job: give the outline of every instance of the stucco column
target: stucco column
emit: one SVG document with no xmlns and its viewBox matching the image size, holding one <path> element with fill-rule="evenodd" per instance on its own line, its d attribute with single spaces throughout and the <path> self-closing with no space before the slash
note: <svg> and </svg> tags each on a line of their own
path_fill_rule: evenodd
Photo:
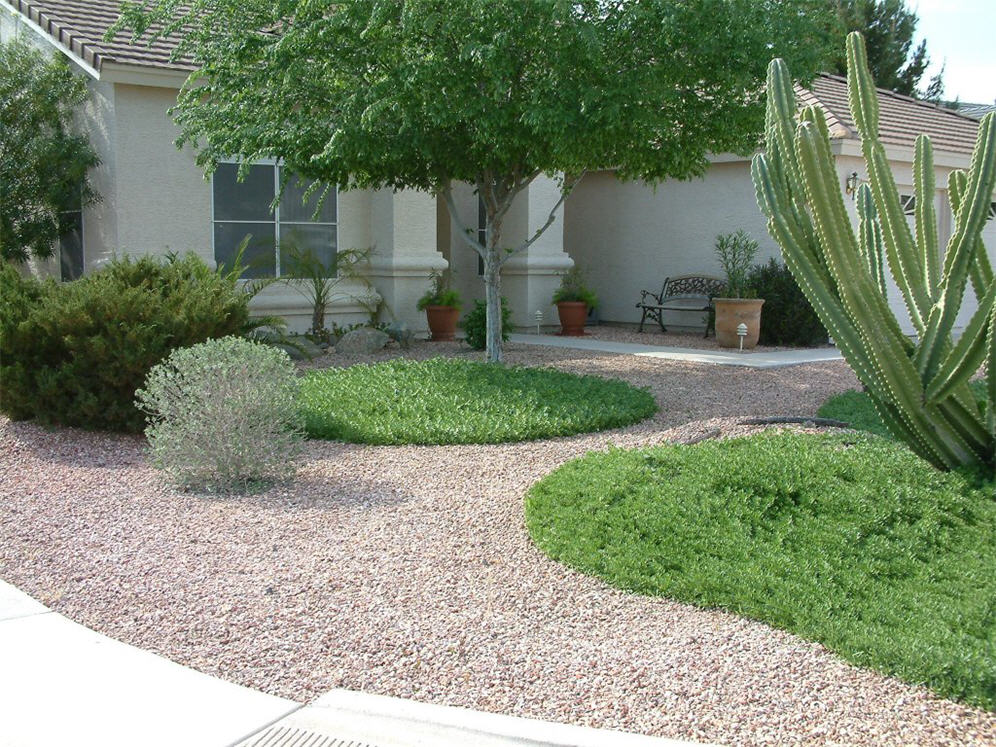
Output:
<svg viewBox="0 0 996 747">
<path fill-rule="evenodd" d="M 502 290 L 513 313 L 512 320 L 515 326 L 531 327 L 535 325 L 535 311 L 542 310 L 544 327 L 559 325 L 556 309 L 551 302 L 552 295 L 560 283 L 560 275 L 574 264 L 564 247 L 564 209 L 562 204 L 555 211 L 555 220 L 527 251 L 512 258 L 502 269 Z M 547 220 L 553 207 L 560 198 L 560 188 L 554 180 L 541 175 L 518 197 L 516 206 L 510 212 L 506 245 L 514 245 L 532 236 Z"/>
<path fill-rule="evenodd" d="M 437 218 L 435 198 L 427 193 L 405 190 L 394 192 L 386 189 L 373 192 L 370 197 L 370 236 L 372 249 L 369 278 L 383 298 L 385 306 L 381 313 L 381 320 L 395 319 L 406 322 L 415 332 L 427 331 L 425 314 L 416 309 L 417 301 L 429 286 L 429 276 L 431 272 L 444 269 L 448 264 L 437 249 Z"/>
</svg>

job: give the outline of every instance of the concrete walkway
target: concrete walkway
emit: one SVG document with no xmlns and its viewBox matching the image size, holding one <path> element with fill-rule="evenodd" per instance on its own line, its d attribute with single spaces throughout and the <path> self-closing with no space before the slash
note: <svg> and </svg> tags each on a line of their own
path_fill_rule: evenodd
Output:
<svg viewBox="0 0 996 747">
<path fill-rule="evenodd" d="M 102 747 L 221 747 L 234 744 L 301 707 L 297 703 L 251 690 L 195 671 L 151 653 L 98 634 L 55 613 L 9 584 L 0 581 L 0 744 L 4 747 L 37 747 L 59 745 L 98 745 Z"/>
<path fill-rule="evenodd" d="M 563 337 L 552 335 L 520 334 L 510 334 L 510 341 L 517 343 L 602 352 L 729 366 L 738 366 L 765 369 L 844 359 L 837 348 L 821 348 L 758 352 L 741 352 L 737 350 L 708 350 L 614 342 L 585 337 Z"/>
<path fill-rule="evenodd" d="M 0 747 L 50 747 L 57 745 L 116 747 L 344 747 L 478 746 L 485 747 L 678 747 L 687 743 L 428 704 L 335 689 L 307 706 L 252 690 L 190 669 L 159 656 L 96 633 L 61 616 L 0 579 Z"/>
</svg>

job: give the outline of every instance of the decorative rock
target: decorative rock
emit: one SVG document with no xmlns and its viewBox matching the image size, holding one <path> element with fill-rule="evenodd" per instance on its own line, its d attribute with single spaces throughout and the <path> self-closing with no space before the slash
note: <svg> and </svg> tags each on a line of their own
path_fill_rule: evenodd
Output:
<svg viewBox="0 0 996 747">
<path fill-rule="evenodd" d="M 303 336 L 293 336 L 275 344 L 286 351 L 293 360 L 310 360 L 325 354 L 327 352 L 325 348 L 315 343 Z"/>
<path fill-rule="evenodd" d="M 411 343 L 414 338 L 414 333 L 404 321 L 394 321 L 385 330 L 386 334 L 392 339 L 399 343 L 400 347 L 406 350 L 410 348 Z"/>
<path fill-rule="evenodd" d="M 391 339 L 388 334 L 372 328 L 360 328 L 347 333 L 336 343 L 336 350 L 341 353 L 350 354 L 370 354 L 383 348 Z"/>
</svg>

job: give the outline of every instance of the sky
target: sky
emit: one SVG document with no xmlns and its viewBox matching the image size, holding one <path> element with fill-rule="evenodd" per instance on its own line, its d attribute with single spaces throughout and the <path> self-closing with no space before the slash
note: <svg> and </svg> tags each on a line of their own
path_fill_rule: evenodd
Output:
<svg viewBox="0 0 996 747">
<path fill-rule="evenodd" d="M 931 64 L 921 81 L 923 87 L 945 62 L 944 79 L 945 86 L 943 99 L 958 100 L 965 103 L 994 103 L 996 99 L 996 0 L 907 0 L 907 6 L 916 12 L 919 19 L 914 45 L 922 39 L 927 40 L 927 51 Z"/>
</svg>

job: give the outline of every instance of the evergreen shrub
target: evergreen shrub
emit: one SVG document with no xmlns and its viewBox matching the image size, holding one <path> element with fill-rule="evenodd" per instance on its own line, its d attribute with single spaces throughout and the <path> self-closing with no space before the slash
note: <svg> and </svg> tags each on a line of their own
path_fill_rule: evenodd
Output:
<svg viewBox="0 0 996 747">
<path fill-rule="evenodd" d="M 761 322 L 759 343 L 763 345 L 786 345 L 813 346 L 827 343 L 828 333 L 787 267 L 773 258 L 766 264 L 755 264 L 747 276 L 746 285 L 756 292 L 756 297 L 764 299 Z"/>
<path fill-rule="evenodd" d="M 486 350 L 487 322 L 487 312 L 486 303 L 481 300 L 475 300 L 474 307 L 467 315 L 461 323 L 465 333 L 467 344 L 475 350 Z M 502 341 L 508 341 L 511 328 L 511 311 L 508 307 L 506 298 L 501 296 L 501 337 Z"/>
<path fill-rule="evenodd" d="M 134 404 L 135 393 L 150 370 L 173 350 L 210 339 L 245 332 L 250 326 L 247 294 L 239 287 L 235 273 L 211 269 L 193 254 L 180 258 L 125 258 L 112 261 L 107 267 L 69 283 L 42 282 L 21 278 L 15 269 L 7 265 L 0 276 L 3 317 L 0 330 L 0 410 L 13 419 L 26 419 L 98 430 L 141 431 L 144 419 Z"/>
</svg>

